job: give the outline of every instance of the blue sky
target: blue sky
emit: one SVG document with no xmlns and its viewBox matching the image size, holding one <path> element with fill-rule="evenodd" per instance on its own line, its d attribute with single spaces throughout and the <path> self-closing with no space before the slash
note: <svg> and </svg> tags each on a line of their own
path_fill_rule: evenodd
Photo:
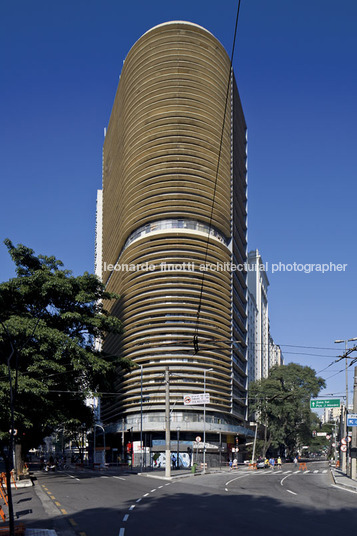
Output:
<svg viewBox="0 0 357 536">
<path fill-rule="evenodd" d="M 356 230 L 356 144 L 357 102 L 356 98 L 357 4 L 354 0 L 298 0 L 242 0 L 234 64 L 234 68 L 248 127 L 249 150 L 248 233 L 249 249 L 259 249 L 265 263 L 339 263 L 348 265 L 345 271 L 333 273 L 270 272 L 269 302 L 272 336 L 282 347 L 286 360 L 312 366 L 318 372 L 328 366 L 342 348 L 332 341 L 357 337 L 356 313 L 357 301 L 356 278 L 357 273 Z M 57 255 L 75 274 L 93 270 L 96 189 L 101 186 L 101 156 L 104 128 L 108 122 L 123 60 L 134 42 L 153 25 L 172 20 L 187 20 L 204 26 L 220 40 L 230 55 L 237 7 L 237 1 L 143 1 L 123 2 L 119 0 L 3 0 L 0 9 L 0 54 L 3 75 L 1 89 L 1 142 L 0 281 L 13 276 L 13 268 L 2 240 L 8 236 L 15 243 L 24 243 L 39 253 Z M 343 394 L 346 389 L 342 363 L 320 372 L 327 380 L 326 393 Z M 349 377 L 350 392 L 353 384 L 351 366 Z"/>
</svg>

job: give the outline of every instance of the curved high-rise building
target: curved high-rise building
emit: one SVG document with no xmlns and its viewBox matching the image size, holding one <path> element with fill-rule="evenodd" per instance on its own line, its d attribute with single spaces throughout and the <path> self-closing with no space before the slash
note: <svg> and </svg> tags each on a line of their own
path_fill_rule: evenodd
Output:
<svg viewBox="0 0 357 536">
<path fill-rule="evenodd" d="M 203 406 L 184 405 L 184 395 L 202 394 L 204 389 L 210 394 L 210 403 L 206 405 L 206 426 L 209 433 L 227 433 L 226 443 L 230 443 L 229 434 L 242 434 L 246 410 L 246 251 L 246 126 L 235 81 L 226 51 L 211 33 L 198 25 L 180 21 L 162 24 L 151 29 L 136 42 L 125 59 L 104 143 L 103 167 L 102 277 L 108 291 L 120 294 L 120 300 L 110 304 L 111 312 L 121 318 L 124 329 L 122 337 L 108 336 L 104 343 L 104 351 L 129 358 L 139 366 L 128 373 L 118 373 L 118 396 L 104 405 L 102 415 L 111 432 L 149 432 L 155 439 L 164 429 L 165 401 L 164 370 L 169 365 L 170 377 L 170 400 L 172 429 L 180 428 L 181 438 L 190 440 L 203 431 Z"/>
</svg>

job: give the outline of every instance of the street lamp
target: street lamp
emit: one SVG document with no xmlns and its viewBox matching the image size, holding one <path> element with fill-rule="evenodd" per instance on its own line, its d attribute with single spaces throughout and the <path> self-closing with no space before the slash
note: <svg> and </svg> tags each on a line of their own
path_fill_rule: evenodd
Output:
<svg viewBox="0 0 357 536">
<path fill-rule="evenodd" d="M 94 442 L 93 440 L 94 446 L 94 450 L 93 463 L 95 463 L 96 455 L 96 427 L 98 427 L 102 429 L 103 433 L 103 438 L 104 456 L 104 461 L 105 459 L 106 445 L 106 441 L 105 430 L 103 426 L 98 424 L 94 424 L 94 431 L 93 429 L 94 435 Z"/>
<path fill-rule="evenodd" d="M 140 472 L 142 472 L 143 468 L 143 367 L 141 364 L 141 410 L 140 431 Z"/>
<path fill-rule="evenodd" d="M 252 457 L 252 465 L 255 461 L 255 456 L 256 444 L 257 436 L 258 422 L 249 422 L 250 426 L 254 426 L 255 424 L 255 432 L 253 448 Z"/>
<path fill-rule="evenodd" d="M 180 453 L 179 447 L 180 431 L 180 427 L 177 427 L 177 469 L 179 469 L 179 451 Z"/>
<path fill-rule="evenodd" d="M 206 471 L 206 372 L 212 371 L 215 369 L 212 368 L 208 369 L 204 369 L 204 435 L 203 440 L 204 444 L 203 449 L 203 473 L 207 472 Z"/>
<path fill-rule="evenodd" d="M 348 366 L 347 355 L 345 357 L 345 367 L 346 389 L 346 397 L 345 414 L 343 424 L 343 434 L 345 438 L 347 435 L 347 424 L 348 402 Z M 342 470 L 347 472 L 348 467 L 348 452 L 342 454 Z M 347 343 L 350 341 L 357 341 L 357 337 L 345 340 L 335 340 L 334 343 L 345 343 L 345 353 L 347 354 Z"/>
</svg>

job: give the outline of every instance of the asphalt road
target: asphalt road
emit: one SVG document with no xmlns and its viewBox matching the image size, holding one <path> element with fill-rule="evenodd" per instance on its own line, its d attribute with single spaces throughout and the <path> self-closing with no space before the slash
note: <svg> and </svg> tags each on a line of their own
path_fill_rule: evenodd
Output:
<svg viewBox="0 0 357 536">
<path fill-rule="evenodd" d="M 36 488 L 48 498 L 67 520 L 73 531 L 79 536 L 198 536 L 223 535 L 255 536 L 260 533 L 264 536 L 314 536 L 325 533 L 353 533 L 357 524 L 357 494 L 334 486 L 326 462 L 308 464 L 308 471 L 298 472 L 291 463 L 278 470 L 265 469 L 252 472 L 242 468 L 228 473 L 197 476 L 171 481 L 134 475 L 111 476 L 88 473 L 57 473 L 40 475 Z"/>
</svg>

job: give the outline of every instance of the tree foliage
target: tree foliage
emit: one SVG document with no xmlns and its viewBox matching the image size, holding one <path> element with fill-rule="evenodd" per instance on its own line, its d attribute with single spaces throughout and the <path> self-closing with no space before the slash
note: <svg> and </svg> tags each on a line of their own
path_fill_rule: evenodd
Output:
<svg viewBox="0 0 357 536">
<path fill-rule="evenodd" d="M 94 348 L 94 340 L 103 338 L 108 331 L 119 335 L 121 328 L 120 321 L 106 312 L 102 305 L 102 300 L 110 300 L 118 297 L 106 291 L 103 285 L 96 276 L 88 273 L 76 277 L 68 270 L 63 269 L 63 263 L 52 256 L 36 256 L 32 250 L 22 245 L 14 246 L 9 239 L 5 243 L 16 266 L 16 277 L 0 285 L 0 438 L 5 445 L 11 421 L 11 408 L 14 408 L 13 418 L 18 440 L 26 442 L 28 446 L 36 446 L 60 424 L 91 423 L 91 412 L 84 402 L 88 394 L 96 390 L 107 389 L 118 366 L 129 367 L 128 363 L 121 361 L 119 357 L 106 355 Z"/>
<path fill-rule="evenodd" d="M 266 454 L 267 450 L 271 447 L 276 450 L 284 446 L 292 454 L 296 451 L 297 447 L 311 438 L 311 427 L 314 417 L 310 409 L 310 397 L 316 397 L 325 384 L 323 378 L 316 376 L 316 372 L 309 367 L 291 363 L 287 365 L 273 367 L 270 371 L 269 377 L 251 383 L 249 389 L 250 411 L 256 414 L 256 420 L 264 426 L 264 440 L 262 446 L 262 456 Z"/>
</svg>

